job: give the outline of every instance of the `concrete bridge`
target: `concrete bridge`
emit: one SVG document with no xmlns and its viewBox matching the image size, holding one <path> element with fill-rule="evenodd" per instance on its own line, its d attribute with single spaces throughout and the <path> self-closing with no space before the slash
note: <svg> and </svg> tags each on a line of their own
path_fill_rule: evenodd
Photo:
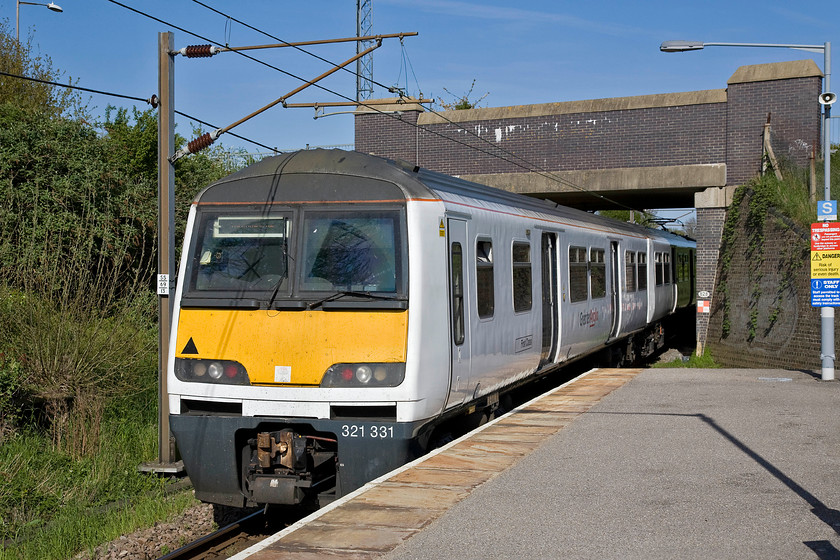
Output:
<svg viewBox="0 0 840 560">
<path fill-rule="evenodd" d="M 735 189 L 759 173 L 765 156 L 765 127 L 769 122 L 770 144 L 775 155 L 805 167 L 812 153 L 820 154 L 820 114 L 821 70 L 810 60 L 739 67 L 729 79 L 725 89 L 429 113 L 419 105 L 393 99 L 394 103 L 357 111 L 355 118 L 355 150 L 399 159 L 470 180 L 588 210 L 619 208 L 649 209 L 694 207 L 697 211 L 698 290 L 712 292 L 725 213 Z M 698 343 L 704 344 L 709 317 L 698 313 L 697 328 Z"/>
</svg>

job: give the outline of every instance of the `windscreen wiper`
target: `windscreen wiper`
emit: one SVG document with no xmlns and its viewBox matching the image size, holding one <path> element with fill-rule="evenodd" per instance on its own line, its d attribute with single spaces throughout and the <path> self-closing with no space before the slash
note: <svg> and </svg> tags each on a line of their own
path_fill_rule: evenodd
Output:
<svg viewBox="0 0 840 560">
<path fill-rule="evenodd" d="M 324 298 L 308 304 L 306 309 L 312 309 L 320 306 L 326 303 L 340 299 L 347 296 L 364 297 L 373 299 L 394 301 L 400 298 L 395 295 L 385 295 L 362 291 L 340 291 Z"/>
</svg>

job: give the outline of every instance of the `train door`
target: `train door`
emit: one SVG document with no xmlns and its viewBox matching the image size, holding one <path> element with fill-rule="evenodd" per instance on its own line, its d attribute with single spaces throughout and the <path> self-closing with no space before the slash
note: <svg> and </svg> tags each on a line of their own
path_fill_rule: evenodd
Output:
<svg viewBox="0 0 840 560">
<path fill-rule="evenodd" d="M 610 244 L 610 263 L 612 321 L 609 339 L 615 338 L 619 332 L 621 321 L 621 300 L 620 287 L 619 258 L 620 254 L 618 242 L 612 241 Z"/>
<path fill-rule="evenodd" d="M 542 315 L 542 348 L 540 362 L 540 367 L 554 362 L 557 346 L 559 325 L 558 316 L 558 298 L 557 255 L 556 251 L 557 243 L 557 233 L 543 232 L 541 245 Z"/>
<path fill-rule="evenodd" d="M 449 288 L 451 361 L 450 372 L 450 389 L 446 407 L 451 407 L 463 403 L 469 384 L 471 356 L 470 348 L 469 305 L 470 290 L 467 290 L 470 258 L 469 245 L 467 241 L 467 222 L 459 219 L 448 218 L 447 228 L 448 234 L 448 270 Z"/>
</svg>

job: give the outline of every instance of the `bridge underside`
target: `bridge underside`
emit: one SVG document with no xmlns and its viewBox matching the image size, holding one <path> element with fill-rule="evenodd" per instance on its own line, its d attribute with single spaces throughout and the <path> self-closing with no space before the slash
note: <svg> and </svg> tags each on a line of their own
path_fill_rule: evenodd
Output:
<svg viewBox="0 0 840 560">
<path fill-rule="evenodd" d="M 711 187 L 722 187 L 726 185 L 726 164 L 705 164 L 568 171 L 463 175 L 464 179 L 506 190 L 548 200 L 564 205 L 586 210 L 621 209 L 632 208 L 637 210 L 663 208 L 682 208 L 695 206 L 695 194 Z"/>
</svg>

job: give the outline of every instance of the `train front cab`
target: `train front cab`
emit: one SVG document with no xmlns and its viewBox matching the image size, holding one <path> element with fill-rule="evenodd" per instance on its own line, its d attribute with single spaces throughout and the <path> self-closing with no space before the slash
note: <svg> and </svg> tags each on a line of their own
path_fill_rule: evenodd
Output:
<svg viewBox="0 0 840 560">
<path fill-rule="evenodd" d="M 394 185 L 333 175 L 324 188 L 317 179 L 293 178 L 286 189 L 282 180 L 242 180 L 234 188 L 206 189 L 191 209 L 180 274 L 169 363 L 170 425 L 187 470 L 200 500 L 239 507 L 261 503 L 295 504 L 309 500 L 328 501 L 418 456 L 418 422 L 397 422 L 397 402 L 408 400 L 404 386 L 408 331 L 408 266 L 405 195 Z"/>
</svg>

